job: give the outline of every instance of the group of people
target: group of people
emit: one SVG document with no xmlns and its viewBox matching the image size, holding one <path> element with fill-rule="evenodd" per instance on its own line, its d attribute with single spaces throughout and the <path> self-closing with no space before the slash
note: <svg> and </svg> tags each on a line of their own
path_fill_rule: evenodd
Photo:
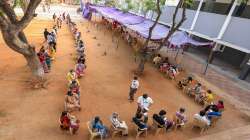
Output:
<svg viewBox="0 0 250 140">
<path fill-rule="evenodd" d="M 45 45 L 42 46 L 37 54 L 37 55 L 42 66 L 45 73 L 49 73 L 51 69 L 51 66 L 52 62 L 55 58 L 55 54 L 57 50 L 57 46 L 56 48 L 57 42 L 57 37 L 58 29 L 59 29 L 57 25 L 54 25 L 51 31 L 49 32 L 47 28 L 45 28 L 43 33 L 45 41 Z"/>
<path fill-rule="evenodd" d="M 77 57 L 75 69 L 71 69 L 67 74 L 68 86 L 68 91 L 65 97 L 65 109 L 62 113 L 59 120 L 60 124 L 60 128 L 63 130 L 69 130 L 71 134 L 75 134 L 79 128 L 80 122 L 72 112 L 81 110 L 80 101 L 80 85 L 79 80 L 85 73 L 86 68 L 85 59 L 85 48 L 84 43 L 81 38 L 81 32 L 77 28 L 76 24 L 70 21 L 70 16 L 67 16 L 66 19 L 75 40 L 76 51 Z M 112 125 L 110 129 L 103 122 L 100 116 L 95 116 L 89 123 L 91 131 L 98 134 L 102 138 L 108 138 L 110 130 L 121 132 L 121 136 L 128 136 L 128 126 L 126 122 L 122 120 L 120 116 L 117 112 L 113 112 L 110 117 L 110 121 Z M 158 112 L 152 115 L 153 125 L 156 125 L 157 128 L 165 128 L 166 132 L 174 128 L 180 128 L 184 126 L 188 121 L 186 114 L 186 109 L 182 107 L 175 112 L 172 119 L 167 116 L 167 110 L 163 109 Z M 149 114 L 150 108 L 154 103 L 153 99 L 146 93 L 145 93 L 137 98 L 137 109 L 134 116 L 132 118 L 132 123 L 137 126 L 137 130 L 142 132 L 146 132 L 150 128 L 150 124 L 148 122 L 149 118 Z M 205 122 L 209 126 L 211 125 L 214 117 L 219 117 L 222 115 L 221 113 L 224 108 L 223 101 L 219 100 L 217 104 L 213 104 L 212 100 L 204 109 L 203 109 L 198 113 L 194 115 L 194 119 L 198 119 Z M 153 63 L 159 68 L 159 70 L 167 74 L 169 77 L 174 79 L 178 73 L 178 68 L 168 62 L 168 58 L 164 58 L 158 55 L 153 59 Z M 202 92 L 200 83 L 195 84 L 195 88 L 191 86 L 193 81 L 192 77 L 188 77 L 178 82 L 177 86 L 182 89 L 185 89 L 186 93 L 190 94 L 190 95 L 194 93 L 201 96 L 197 96 L 197 100 L 201 98 Z M 131 82 L 128 100 L 133 103 L 134 97 L 140 85 L 139 81 L 136 75 Z M 213 93 L 209 89 L 207 92 L 208 94 Z M 209 94 L 209 99 L 213 99 Z M 198 94 L 196 93 L 201 92 Z"/>
<path fill-rule="evenodd" d="M 159 69 L 159 71 L 165 74 L 171 79 L 176 79 L 176 77 L 179 73 L 179 70 L 177 66 L 170 63 L 168 59 L 168 57 L 163 57 L 160 54 L 156 55 L 153 59 L 153 61 L 152 61 L 155 66 Z"/>
<path fill-rule="evenodd" d="M 74 31 L 77 30 L 75 24 L 72 24 L 71 19 L 70 21 L 70 16 L 65 17 L 67 18 L 62 18 L 67 21 L 66 22 L 70 28 L 71 31 L 74 36 L 78 36 L 75 39 L 76 43 L 77 59 L 75 69 L 71 69 L 67 74 L 68 85 L 68 90 L 66 96 L 65 94 L 65 99 L 64 104 L 65 108 L 60 117 L 60 127 L 64 130 L 69 130 L 71 134 L 75 134 L 78 130 L 80 125 L 80 120 L 75 117 L 77 116 L 72 115 L 74 111 L 81 111 L 80 100 L 80 85 L 79 78 L 80 78 L 84 75 L 86 67 L 85 62 L 84 45 L 82 40 L 79 36 L 75 35 L 78 33 Z"/>
<path fill-rule="evenodd" d="M 189 76 L 187 76 L 187 77 L 181 80 L 177 83 L 177 86 L 178 88 L 183 90 L 183 92 L 192 97 L 194 97 L 194 100 L 199 103 L 205 105 L 210 104 L 214 102 L 214 93 L 209 89 L 206 90 L 204 85 L 203 87 L 202 84 L 199 82 L 193 79 L 193 77 Z"/>
</svg>

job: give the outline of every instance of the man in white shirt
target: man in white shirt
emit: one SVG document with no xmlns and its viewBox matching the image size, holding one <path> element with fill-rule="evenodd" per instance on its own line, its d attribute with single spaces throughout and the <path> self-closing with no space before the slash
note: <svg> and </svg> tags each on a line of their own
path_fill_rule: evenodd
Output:
<svg viewBox="0 0 250 140">
<path fill-rule="evenodd" d="M 147 123 L 148 119 L 148 115 L 149 107 L 153 104 L 153 100 L 149 97 L 148 96 L 147 94 L 144 94 L 138 98 L 137 102 L 138 106 L 137 113 L 142 113 L 144 117 L 144 122 Z"/>
<path fill-rule="evenodd" d="M 130 101 L 134 101 L 134 95 L 139 87 L 139 84 L 138 77 L 135 76 L 131 83 L 130 87 L 129 98 Z"/>
<path fill-rule="evenodd" d="M 201 110 L 199 114 L 195 114 L 194 117 L 196 119 L 206 123 L 208 126 L 211 124 L 210 120 L 207 118 L 206 113 L 206 112 L 202 110 L 202 112 Z"/>
</svg>

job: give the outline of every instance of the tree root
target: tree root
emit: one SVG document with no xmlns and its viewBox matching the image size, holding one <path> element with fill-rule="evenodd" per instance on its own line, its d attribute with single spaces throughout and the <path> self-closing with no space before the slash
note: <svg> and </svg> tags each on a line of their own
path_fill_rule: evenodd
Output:
<svg viewBox="0 0 250 140">
<path fill-rule="evenodd" d="M 26 81 L 30 88 L 33 89 L 47 89 L 49 84 L 48 80 L 44 78 L 34 78 L 34 79 Z"/>
</svg>

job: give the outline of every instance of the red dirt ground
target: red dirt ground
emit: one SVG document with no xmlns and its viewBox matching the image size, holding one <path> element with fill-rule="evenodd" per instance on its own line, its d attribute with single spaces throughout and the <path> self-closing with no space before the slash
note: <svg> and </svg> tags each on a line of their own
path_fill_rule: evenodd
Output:
<svg viewBox="0 0 250 140">
<path fill-rule="evenodd" d="M 105 36 L 102 28 L 98 30 L 93 25 L 89 25 L 90 33 L 86 32 L 87 23 L 83 22 L 77 25 L 83 34 L 83 38 L 86 46 L 87 64 L 87 75 L 80 80 L 81 86 L 81 101 L 82 111 L 73 113 L 81 120 L 81 126 L 77 135 L 71 136 L 70 134 L 62 132 L 59 128 L 58 119 L 63 108 L 64 96 L 67 90 L 67 84 L 66 75 L 69 70 L 74 67 L 74 54 L 73 39 L 68 28 L 64 25 L 59 32 L 58 39 L 58 52 L 56 55 L 56 60 L 52 66 L 52 71 L 47 76 L 49 80 L 49 85 L 47 89 L 34 90 L 29 88 L 26 82 L 30 76 L 29 70 L 22 56 L 14 52 L 7 47 L 0 37 L 0 90 L 1 88 L 0 100 L 1 104 L 0 109 L 0 140 L 66 140 L 70 139 L 81 140 L 88 140 L 88 131 L 85 123 L 96 115 L 100 116 L 106 125 L 110 127 L 109 117 L 112 112 L 117 112 L 121 115 L 122 119 L 126 121 L 129 126 L 129 135 L 126 139 L 117 137 L 116 139 L 122 139 L 133 140 L 135 137 L 135 129 L 130 121 L 136 110 L 136 103 L 129 103 L 127 99 L 130 81 L 133 76 L 133 70 L 136 66 L 133 56 L 133 51 L 122 41 L 117 50 L 111 40 L 111 32 L 106 32 Z M 151 132 L 145 140 L 157 139 L 158 140 L 168 139 L 177 140 L 184 140 L 201 136 L 196 131 L 191 129 L 192 125 L 192 115 L 200 111 L 202 107 L 193 102 L 193 100 L 182 94 L 175 86 L 175 82 L 168 80 L 161 75 L 155 68 L 148 64 L 146 67 L 145 74 L 139 79 L 141 85 L 136 97 L 140 96 L 142 93 L 147 92 L 155 102 L 150 111 L 150 116 L 161 109 L 166 109 L 168 113 L 168 117 L 172 117 L 173 113 L 180 107 L 186 107 L 189 122 L 184 130 L 162 134 L 156 137 Z M 208 134 L 219 132 L 233 128 L 240 127 L 249 124 L 249 120 L 241 113 L 228 103 L 226 103 L 226 110 L 223 114 L 223 118 L 218 123 L 215 127 L 208 130 Z M 46 27 L 50 29 L 53 23 L 49 21 L 34 20 L 26 31 L 29 41 L 39 47 L 43 41 L 43 29 Z M 102 55 L 105 49 L 107 52 L 107 56 Z M 92 38 L 97 36 L 97 40 Z"/>
</svg>

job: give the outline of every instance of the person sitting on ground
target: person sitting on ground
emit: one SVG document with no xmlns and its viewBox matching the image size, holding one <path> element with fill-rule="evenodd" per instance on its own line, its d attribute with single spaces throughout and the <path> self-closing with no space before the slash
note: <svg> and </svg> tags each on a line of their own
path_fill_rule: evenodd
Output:
<svg viewBox="0 0 250 140">
<path fill-rule="evenodd" d="M 70 91 L 68 91 L 67 95 L 65 97 L 65 109 L 70 112 L 71 112 L 77 109 L 78 110 L 80 111 L 81 109 L 79 101 L 77 96 Z"/>
<path fill-rule="evenodd" d="M 161 128 L 162 126 L 166 128 L 166 131 L 168 131 L 173 125 L 174 124 L 173 121 L 167 119 L 166 115 L 166 111 L 164 110 L 162 110 L 158 113 L 160 114 L 155 114 L 153 115 L 153 119 L 159 124 L 158 127 Z"/>
<path fill-rule="evenodd" d="M 147 124 L 142 120 L 142 114 L 137 114 L 136 116 L 132 118 L 133 122 L 138 126 L 138 130 L 141 131 L 149 129 L 148 128 Z"/>
<path fill-rule="evenodd" d="M 162 59 L 160 54 L 157 55 L 157 56 L 153 58 L 153 64 L 157 66 L 158 67 Z"/>
<path fill-rule="evenodd" d="M 198 120 L 206 123 L 208 127 L 209 125 L 210 127 L 211 121 L 207 118 L 206 114 L 206 111 L 204 110 L 201 111 L 193 116 L 195 117 L 194 118 Z"/>
<path fill-rule="evenodd" d="M 85 73 L 86 65 L 80 61 L 79 60 L 75 67 L 76 74 L 78 78 L 82 77 Z"/>
<path fill-rule="evenodd" d="M 180 127 L 185 125 L 186 121 L 187 123 L 187 118 L 185 114 L 185 109 L 184 108 L 180 108 L 180 110 L 176 112 L 176 114 L 175 115 L 177 120 L 176 121 L 178 122 L 175 122 L 177 126 L 181 126 Z"/>
<path fill-rule="evenodd" d="M 80 124 L 80 120 L 75 117 L 76 116 L 70 115 L 70 125 L 69 129 L 71 134 L 74 135 L 72 134 L 77 134 L 75 133 L 79 130 Z"/>
<path fill-rule="evenodd" d="M 188 77 L 178 82 L 177 87 L 181 89 L 183 89 L 183 88 L 188 86 L 188 85 L 192 83 L 193 79 L 192 77 L 188 76 Z"/>
<path fill-rule="evenodd" d="M 67 111 L 63 111 L 61 114 L 60 119 L 59 117 L 60 128 L 63 130 L 69 130 L 70 124 L 70 119 Z"/>
<path fill-rule="evenodd" d="M 116 113 L 113 113 L 110 119 L 112 124 L 115 129 L 120 130 L 122 131 L 122 135 L 125 136 L 129 135 L 128 134 L 128 127 L 126 123 L 124 122 L 126 121 L 121 121 L 119 116 L 118 113 L 114 112 Z"/>
<path fill-rule="evenodd" d="M 217 104 L 216 105 L 220 113 L 221 112 L 224 110 L 224 104 L 222 100 L 219 100 Z"/>
<path fill-rule="evenodd" d="M 49 33 L 46 27 L 44 30 L 44 35 L 45 41 L 47 41 L 47 37 Z"/>
<path fill-rule="evenodd" d="M 72 82 L 72 81 L 76 80 L 77 82 L 78 83 L 79 83 L 77 79 L 77 76 L 75 70 L 71 69 L 68 73 L 67 75 L 67 79 L 70 85 Z"/>
<path fill-rule="evenodd" d="M 103 124 L 100 118 L 101 117 L 96 116 L 92 122 L 91 125 L 92 123 L 92 131 L 95 132 L 99 133 L 100 134 L 102 138 L 106 138 L 108 135 L 108 130 L 106 126 L 104 125 Z"/>
<path fill-rule="evenodd" d="M 138 105 L 137 111 L 138 113 L 140 109 L 144 115 L 144 122 L 146 123 L 148 121 L 148 117 L 147 114 L 151 105 L 153 104 L 153 100 L 147 95 L 149 94 L 144 93 L 146 94 L 141 95 L 143 96 L 138 97 L 137 103 Z"/>
</svg>

